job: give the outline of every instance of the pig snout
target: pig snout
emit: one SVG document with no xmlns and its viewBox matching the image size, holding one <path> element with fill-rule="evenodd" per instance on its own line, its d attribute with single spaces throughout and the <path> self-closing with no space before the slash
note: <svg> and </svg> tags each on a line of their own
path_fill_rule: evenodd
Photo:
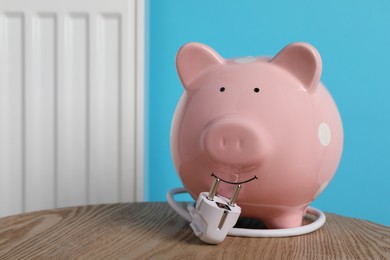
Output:
<svg viewBox="0 0 390 260">
<path fill-rule="evenodd" d="M 249 120 L 240 118 L 225 118 L 213 121 L 208 125 L 204 131 L 202 141 L 204 150 L 208 157 L 218 165 L 230 166 L 236 168 L 251 168 L 257 166 L 261 161 L 264 150 L 262 143 L 260 131 L 259 127 L 253 122 Z"/>
</svg>

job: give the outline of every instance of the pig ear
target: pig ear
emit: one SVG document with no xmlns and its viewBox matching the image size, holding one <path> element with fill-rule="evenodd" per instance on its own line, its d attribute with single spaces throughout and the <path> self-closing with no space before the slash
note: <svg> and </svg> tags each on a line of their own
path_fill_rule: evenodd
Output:
<svg viewBox="0 0 390 260">
<path fill-rule="evenodd" d="M 310 93 L 315 91 L 319 83 L 322 70 L 322 63 L 320 55 L 316 49 L 312 46 L 306 43 L 294 43 L 287 46 L 278 53 L 270 62 L 279 66 L 285 69 L 297 77 L 307 91 Z"/>
<path fill-rule="evenodd" d="M 176 59 L 176 67 L 181 81 L 185 89 L 190 89 L 190 83 L 206 69 L 219 64 L 223 64 L 224 60 L 220 55 L 211 48 L 206 45 L 199 43 L 188 43 L 180 48 L 177 54 Z"/>
</svg>

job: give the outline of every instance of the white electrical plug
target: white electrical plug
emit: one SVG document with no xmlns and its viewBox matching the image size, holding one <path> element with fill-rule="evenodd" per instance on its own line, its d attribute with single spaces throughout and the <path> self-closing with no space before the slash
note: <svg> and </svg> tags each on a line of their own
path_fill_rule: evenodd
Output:
<svg viewBox="0 0 390 260">
<path fill-rule="evenodd" d="M 235 202 L 242 185 L 237 185 L 236 189 L 231 199 L 225 197 L 220 195 L 216 195 L 216 191 L 220 181 L 220 179 L 216 178 L 211 188 L 210 192 L 202 192 L 199 196 L 195 207 L 190 210 L 191 221 L 190 225 L 197 237 L 198 237 L 203 241 L 210 244 L 218 244 L 222 242 L 236 223 L 241 213 L 241 209 Z"/>
</svg>

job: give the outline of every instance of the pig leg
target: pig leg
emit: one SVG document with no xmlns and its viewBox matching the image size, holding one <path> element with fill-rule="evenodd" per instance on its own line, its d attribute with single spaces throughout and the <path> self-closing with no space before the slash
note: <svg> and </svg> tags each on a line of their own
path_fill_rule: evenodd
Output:
<svg viewBox="0 0 390 260">
<path fill-rule="evenodd" d="M 281 215 L 274 217 L 271 219 L 264 221 L 264 224 L 268 227 L 266 228 L 275 229 L 290 228 L 303 226 L 302 225 L 303 213 L 303 211 L 298 211 L 300 212 L 292 212 L 294 213 L 289 212 L 288 214 L 285 213 Z"/>
</svg>

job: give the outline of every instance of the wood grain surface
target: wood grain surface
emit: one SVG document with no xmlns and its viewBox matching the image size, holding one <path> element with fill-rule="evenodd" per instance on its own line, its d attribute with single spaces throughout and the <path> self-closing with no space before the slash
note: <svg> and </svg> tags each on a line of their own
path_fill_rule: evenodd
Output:
<svg viewBox="0 0 390 260">
<path fill-rule="evenodd" d="M 309 234 L 295 237 L 281 238 L 252 238 L 228 237 L 221 245 L 207 245 L 194 236 L 187 222 L 170 209 L 168 203 L 129 203 L 124 204 L 98 205 L 59 209 L 23 214 L 0 219 L 0 259 L 183 259 L 390 259 L 390 228 L 367 221 L 344 217 L 327 213 L 327 222 L 321 229 Z"/>
</svg>

